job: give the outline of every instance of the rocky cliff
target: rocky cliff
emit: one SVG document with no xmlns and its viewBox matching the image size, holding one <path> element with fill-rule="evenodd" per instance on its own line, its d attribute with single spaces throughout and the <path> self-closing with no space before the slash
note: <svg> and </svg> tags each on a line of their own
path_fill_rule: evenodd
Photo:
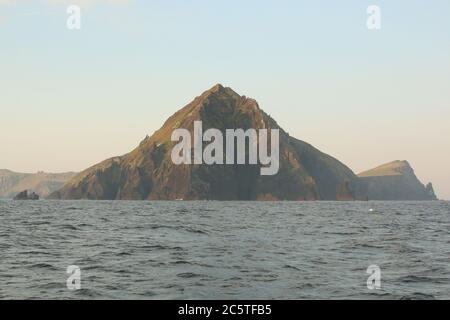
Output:
<svg viewBox="0 0 450 320">
<path fill-rule="evenodd" d="M 431 182 L 426 186 L 419 181 L 410 165 L 407 161 L 394 161 L 364 172 L 363 172 L 358 175 L 367 186 L 368 196 L 369 200 L 437 200 Z"/>
<path fill-rule="evenodd" d="M 159 130 L 142 141 L 138 147 L 126 155 L 106 160 L 78 174 L 59 190 L 51 195 L 51 199 L 128 199 L 132 200 L 155 199 L 178 199 L 193 200 L 197 199 L 220 200 L 342 200 L 365 199 L 366 193 L 360 179 L 346 166 L 332 157 L 325 154 L 306 143 L 289 136 L 271 117 L 261 110 L 257 102 L 220 85 L 216 85 L 170 117 Z M 216 128 L 222 131 L 235 128 L 280 129 L 280 168 L 277 175 L 269 176 L 260 176 L 260 165 L 175 165 L 171 159 L 171 151 L 176 143 L 171 141 L 172 131 L 178 128 L 184 128 L 193 133 L 194 121 L 203 122 L 203 129 Z"/>
</svg>

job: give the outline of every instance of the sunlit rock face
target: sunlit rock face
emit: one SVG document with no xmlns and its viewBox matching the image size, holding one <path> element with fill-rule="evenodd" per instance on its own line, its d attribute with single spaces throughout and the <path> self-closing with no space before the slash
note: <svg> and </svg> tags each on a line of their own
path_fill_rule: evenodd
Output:
<svg viewBox="0 0 450 320">
<path fill-rule="evenodd" d="M 289 136 L 271 117 L 261 110 L 257 102 L 219 84 L 197 97 L 193 101 L 170 117 L 158 131 L 143 140 L 136 149 L 125 155 L 106 160 L 80 173 L 59 190 L 49 197 L 55 199 L 95 199 L 108 200 L 117 199 L 140 200 L 173 200 L 177 199 L 192 200 L 344 200 L 365 199 L 367 195 L 358 177 L 347 167 L 337 160 L 323 153 L 306 143 Z M 171 158 L 171 150 L 177 144 L 171 138 L 172 132 L 179 128 L 188 129 L 193 137 L 194 121 L 201 121 L 204 131 L 210 128 L 218 129 L 225 134 L 225 129 L 279 129 L 279 170 L 276 175 L 260 175 L 260 165 L 227 165 L 185 164 L 175 165 Z"/>
</svg>

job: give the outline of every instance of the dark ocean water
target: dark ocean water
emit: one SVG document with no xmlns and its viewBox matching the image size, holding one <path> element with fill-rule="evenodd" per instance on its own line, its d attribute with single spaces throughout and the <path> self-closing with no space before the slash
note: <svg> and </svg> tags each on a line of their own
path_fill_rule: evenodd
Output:
<svg viewBox="0 0 450 320">
<path fill-rule="evenodd" d="M 0 201 L 0 299 L 254 299 L 313 299 L 324 298 L 341 299 L 450 299 L 450 202 L 138 202 L 40 201 L 28 202 Z M 81 289 L 73 291 L 66 288 L 67 268 L 70 264 L 81 267 Z M 381 290 L 368 290 L 366 282 L 369 276 L 366 271 L 371 264 L 381 267 Z"/>
</svg>

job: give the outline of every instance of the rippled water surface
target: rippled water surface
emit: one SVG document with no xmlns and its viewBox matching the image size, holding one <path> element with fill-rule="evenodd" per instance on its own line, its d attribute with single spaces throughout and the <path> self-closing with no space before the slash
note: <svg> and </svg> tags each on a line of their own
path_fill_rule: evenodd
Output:
<svg viewBox="0 0 450 320">
<path fill-rule="evenodd" d="M 0 299 L 265 299 L 344 298 L 353 299 L 450 298 L 450 202 L 170 202 L 136 202 L 42 201 L 28 202 L 0 201 Z M 71 291 L 66 288 L 66 269 L 70 264 L 81 267 L 81 290 Z M 367 290 L 367 267 L 378 264 L 382 271 L 381 290 Z"/>
</svg>

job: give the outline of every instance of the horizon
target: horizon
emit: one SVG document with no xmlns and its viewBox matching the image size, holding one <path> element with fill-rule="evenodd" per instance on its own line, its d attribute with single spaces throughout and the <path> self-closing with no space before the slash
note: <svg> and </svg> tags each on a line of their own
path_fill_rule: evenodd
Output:
<svg viewBox="0 0 450 320">
<path fill-rule="evenodd" d="M 366 8 L 372 2 L 346 1 L 345 5 L 318 1 L 288 1 L 281 8 L 268 1 L 226 2 L 209 3 L 197 0 L 188 4 L 178 1 L 175 9 L 171 4 L 135 1 L 43 1 L 38 3 L 0 0 L 0 33 L 5 47 L 0 54 L 0 85 L 5 89 L 0 98 L 0 106 L 7 115 L 2 126 L 0 167 L 16 172 L 79 172 L 103 160 L 128 153 L 146 136 L 159 129 L 167 118 L 215 83 L 221 83 L 242 95 L 254 98 L 263 110 L 272 116 L 285 131 L 339 160 L 357 174 L 395 160 L 407 160 L 422 183 L 432 182 L 439 199 L 450 199 L 450 128 L 448 121 L 450 114 L 450 42 L 450 22 L 446 17 L 450 4 L 444 1 L 428 4 L 417 1 L 376 1 L 382 11 L 381 30 L 371 31 L 366 28 Z M 66 27 L 68 2 L 82 5 L 82 30 L 69 31 Z"/>
</svg>

